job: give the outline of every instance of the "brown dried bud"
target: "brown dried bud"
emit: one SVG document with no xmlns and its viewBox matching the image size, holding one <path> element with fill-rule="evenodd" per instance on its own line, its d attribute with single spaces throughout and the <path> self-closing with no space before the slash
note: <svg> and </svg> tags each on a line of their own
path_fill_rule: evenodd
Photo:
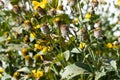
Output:
<svg viewBox="0 0 120 80">
<path fill-rule="evenodd" d="M 47 24 L 42 23 L 40 26 L 40 28 L 43 34 L 47 34 L 51 31 L 50 30 Z"/>
<path fill-rule="evenodd" d="M 49 13 L 52 17 L 53 16 L 56 14 L 56 11 L 53 7 L 52 9 L 50 9 Z"/>
<path fill-rule="evenodd" d="M 96 27 L 98 28 L 94 29 L 94 34 L 95 38 L 97 38 L 101 37 L 102 33 L 102 29 L 100 27 Z"/>
<path fill-rule="evenodd" d="M 89 36 L 86 28 L 83 28 L 79 30 L 78 34 L 80 41 L 86 41 L 88 39 L 88 35 Z"/>
<path fill-rule="evenodd" d="M 98 4 L 98 0 L 92 0 L 92 8 L 94 9 Z"/>
<path fill-rule="evenodd" d="M 60 29 L 62 37 L 65 38 L 68 36 L 69 29 L 68 25 L 64 24 L 62 24 L 61 26 L 60 24 Z"/>
<path fill-rule="evenodd" d="M 46 11 L 39 6 L 36 10 L 39 14 L 40 16 L 44 16 L 46 13 Z"/>
<path fill-rule="evenodd" d="M 17 5 L 13 5 L 13 12 L 16 14 L 20 14 L 21 10 L 20 12 L 20 7 Z"/>
</svg>

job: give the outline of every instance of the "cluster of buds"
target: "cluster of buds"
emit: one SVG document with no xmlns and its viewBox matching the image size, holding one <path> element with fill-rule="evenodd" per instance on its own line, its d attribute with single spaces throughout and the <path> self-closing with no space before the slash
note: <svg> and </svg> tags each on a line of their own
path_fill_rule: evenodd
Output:
<svg viewBox="0 0 120 80">
<path fill-rule="evenodd" d="M 62 37 L 65 38 L 67 37 L 69 32 L 69 28 L 68 25 L 64 24 L 62 24 L 61 26 L 60 24 L 60 29 Z"/>
<path fill-rule="evenodd" d="M 80 41 L 86 41 L 88 39 L 88 35 L 89 36 L 86 28 L 83 28 L 79 30 L 78 35 L 80 37 Z"/>
<path fill-rule="evenodd" d="M 13 12 L 16 14 L 20 14 L 21 13 L 20 8 L 18 5 L 13 5 Z"/>
<path fill-rule="evenodd" d="M 50 31 L 50 30 L 47 24 L 43 23 L 40 25 L 41 32 L 44 34 L 48 34 Z"/>
</svg>

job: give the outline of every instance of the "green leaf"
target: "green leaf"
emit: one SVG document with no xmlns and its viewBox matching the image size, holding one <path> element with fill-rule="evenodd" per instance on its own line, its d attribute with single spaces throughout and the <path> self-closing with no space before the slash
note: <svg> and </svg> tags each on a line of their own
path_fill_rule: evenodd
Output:
<svg viewBox="0 0 120 80">
<path fill-rule="evenodd" d="M 61 74 L 62 79 L 70 79 L 78 75 L 83 74 L 91 74 L 90 67 L 86 64 L 78 62 L 75 63 L 67 66 L 62 70 L 60 72 L 60 76 Z"/>
<path fill-rule="evenodd" d="M 63 60 L 64 60 L 64 55 L 61 53 L 59 53 L 55 58 L 52 63 L 51 66 L 54 64 L 58 63 Z"/>
<path fill-rule="evenodd" d="M 20 43 L 22 44 L 10 44 L 6 45 L 9 47 L 5 50 L 8 51 L 17 50 L 21 50 L 23 46 L 29 47 L 27 46 L 29 45 L 24 45 L 24 43 Z"/>
<path fill-rule="evenodd" d="M 73 48 L 71 51 L 72 53 L 80 53 L 81 50 L 79 48 L 77 49 L 77 48 Z M 79 50 L 78 50 L 79 49 Z"/>
<path fill-rule="evenodd" d="M 1 38 L 0 36 L 0 43 L 6 40 L 6 38 L 2 36 Z"/>
<path fill-rule="evenodd" d="M 22 68 L 16 71 L 20 72 L 29 73 L 31 73 L 31 71 L 27 68 L 29 67 L 24 67 Z"/>
<path fill-rule="evenodd" d="M 110 61 L 111 66 L 117 71 L 117 65 L 115 60 L 111 60 L 113 61 Z"/>
<path fill-rule="evenodd" d="M 58 4 L 58 0 L 52 0 L 51 6 L 54 8 L 57 8 Z"/>
<path fill-rule="evenodd" d="M 60 14 L 55 17 L 60 17 L 58 18 L 62 19 L 63 22 L 67 24 L 69 24 L 71 20 L 70 19 L 68 15 L 66 14 Z"/>
<path fill-rule="evenodd" d="M 69 60 L 70 56 L 70 51 L 68 50 L 64 52 L 64 56 L 67 62 Z"/>
<path fill-rule="evenodd" d="M 106 72 L 102 71 L 104 72 L 95 72 L 95 80 L 98 80 L 102 77 L 106 75 Z"/>
</svg>

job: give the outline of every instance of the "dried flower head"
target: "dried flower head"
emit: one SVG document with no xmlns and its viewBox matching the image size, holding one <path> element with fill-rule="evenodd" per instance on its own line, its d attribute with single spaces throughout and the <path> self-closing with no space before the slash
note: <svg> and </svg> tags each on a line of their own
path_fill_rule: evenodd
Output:
<svg viewBox="0 0 120 80">
<path fill-rule="evenodd" d="M 25 20 L 24 23 L 25 27 L 23 28 L 27 31 L 31 30 L 32 26 L 32 24 L 29 20 Z"/>
<path fill-rule="evenodd" d="M 101 37 L 102 35 L 102 29 L 100 27 L 96 27 L 98 28 L 94 29 L 94 37 L 97 38 Z"/>
<path fill-rule="evenodd" d="M 52 9 L 50 9 L 49 13 L 52 17 L 53 16 L 56 14 L 56 11 L 53 7 Z"/>
<path fill-rule="evenodd" d="M 79 36 L 80 41 L 86 41 L 88 39 L 88 35 L 89 36 L 86 28 L 81 28 L 78 33 L 78 38 Z"/>
<path fill-rule="evenodd" d="M 42 23 L 40 26 L 40 28 L 43 34 L 47 34 L 51 31 L 50 30 L 47 24 Z"/>
<path fill-rule="evenodd" d="M 39 14 L 40 16 L 44 16 L 46 13 L 46 11 L 39 6 L 36 10 Z"/>
<path fill-rule="evenodd" d="M 94 9 L 98 4 L 98 0 L 92 0 L 92 8 Z"/>
<path fill-rule="evenodd" d="M 13 5 L 13 12 L 16 14 L 20 14 L 21 10 L 20 12 L 20 7 L 17 5 Z"/>
<path fill-rule="evenodd" d="M 68 36 L 69 29 L 68 25 L 64 24 L 62 24 L 61 26 L 60 24 L 60 29 L 62 37 L 65 38 Z"/>
</svg>

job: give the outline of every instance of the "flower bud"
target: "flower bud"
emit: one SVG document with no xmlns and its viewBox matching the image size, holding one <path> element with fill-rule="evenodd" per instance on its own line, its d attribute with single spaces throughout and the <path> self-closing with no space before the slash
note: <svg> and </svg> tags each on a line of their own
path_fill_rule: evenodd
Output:
<svg viewBox="0 0 120 80">
<path fill-rule="evenodd" d="M 64 24 L 63 23 L 60 27 L 61 34 L 63 38 L 66 38 L 68 35 L 69 30 L 68 25 Z"/>
<path fill-rule="evenodd" d="M 98 28 L 94 29 L 94 34 L 95 38 L 97 38 L 101 37 L 102 33 L 102 29 L 100 27 L 96 27 Z"/>
<path fill-rule="evenodd" d="M 47 34 L 51 31 L 50 30 L 47 24 L 42 23 L 40 26 L 40 28 L 43 34 Z"/>
</svg>

